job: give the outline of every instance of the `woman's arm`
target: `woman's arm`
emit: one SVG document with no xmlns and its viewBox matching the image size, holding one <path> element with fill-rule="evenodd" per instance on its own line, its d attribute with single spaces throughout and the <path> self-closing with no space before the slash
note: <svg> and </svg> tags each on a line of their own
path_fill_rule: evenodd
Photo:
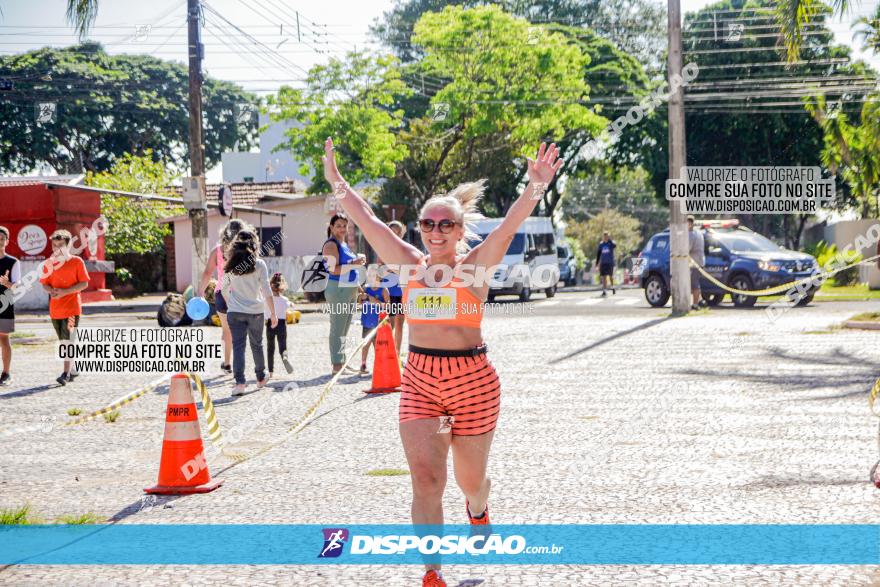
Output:
<svg viewBox="0 0 880 587">
<path fill-rule="evenodd" d="M 327 241 L 322 248 L 322 253 L 329 273 L 333 275 L 340 275 L 341 271 L 341 267 L 339 266 L 338 249 L 336 245 L 331 241 Z"/>
<path fill-rule="evenodd" d="M 500 263 L 519 227 L 532 213 L 564 160 L 558 158 L 559 150 L 554 143 L 548 147 L 542 142 L 535 160 L 528 159 L 528 169 L 529 183 L 522 194 L 512 205 L 501 224 L 488 235 L 486 239 L 471 251 L 466 258 L 466 262 L 489 266 Z"/>
<path fill-rule="evenodd" d="M 376 217 L 368 203 L 349 186 L 337 169 L 333 147 L 332 139 L 328 138 L 325 143 L 325 154 L 323 158 L 325 177 L 346 214 L 358 227 L 382 260 L 386 263 L 397 265 L 418 263 L 422 255 L 415 247 L 399 239 L 387 225 Z"/>
<path fill-rule="evenodd" d="M 216 250 L 213 250 L 211 254 L 209 254 L 209 258 L 202 275 L 199 285 L 199 291 L 204 295 L 205 290 L 216 268 Z"/>
</svg>

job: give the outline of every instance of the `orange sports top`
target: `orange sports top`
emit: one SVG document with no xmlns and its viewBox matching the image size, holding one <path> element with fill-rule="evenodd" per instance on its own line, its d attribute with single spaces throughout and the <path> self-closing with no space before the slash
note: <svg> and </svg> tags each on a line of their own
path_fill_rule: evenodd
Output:
<svg viewBox="0 0 880 587">
<path fill-rule="evenodd" d="M 463 327 L 468 328 L 480 328 L 483 315 L 483 306 L 481 300 L 467 287 L 460 285 L 463 281 L 455 277 L 446 286 L 430 287 L 417 280 L 408 281 L 403 293 L 403 301 L 407 324 L 431 324 Z"/>
</svg>

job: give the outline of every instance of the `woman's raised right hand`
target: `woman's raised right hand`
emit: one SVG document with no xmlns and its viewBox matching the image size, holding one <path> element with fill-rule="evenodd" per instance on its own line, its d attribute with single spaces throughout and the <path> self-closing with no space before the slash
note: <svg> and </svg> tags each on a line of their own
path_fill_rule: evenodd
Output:
<svg viewBox="0 0 880 587">
<path fill-rule="evenodd" d="M 345 182 L 337 168 L 332 138 L 328 137 L 325 142 L 324 149 L 325 152 L 322 158 L 325 178 L 332 188 L 339 182 Z"/>
</svg>

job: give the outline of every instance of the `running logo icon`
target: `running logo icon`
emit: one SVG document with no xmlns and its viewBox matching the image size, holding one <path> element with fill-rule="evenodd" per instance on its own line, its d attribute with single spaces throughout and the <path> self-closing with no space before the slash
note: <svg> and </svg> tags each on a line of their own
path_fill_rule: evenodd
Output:
<svg viewBox="0 0 880 587">
<path fill-rule="evenodd" d="M 322 550 L 319 555 L 319 558 L 325 558 L 338 557 L 342 554 L 344 544 L 348 541 L 349 533 L 347 529 L 341 528 L 324 528 L 322 530 L 324 537 L 324 542 Z"/>
</svg>

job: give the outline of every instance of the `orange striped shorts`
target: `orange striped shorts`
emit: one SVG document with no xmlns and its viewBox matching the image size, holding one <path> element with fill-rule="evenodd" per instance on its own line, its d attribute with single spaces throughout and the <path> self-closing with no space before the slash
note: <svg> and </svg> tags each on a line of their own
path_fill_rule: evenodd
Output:
<svg viewBox="0 0 880 587">
<path fill-rule="evenodd" d="M 486 355 L 485 346 L 473 351 L 440 351 L 410 346 L 406 365 L 402 379 L 402 390 L 399 407 L 399 419 L 401 423 L 420 419 L 452 416 L 452 435 L 480 435 L 495 429 L 500 409 L 500 383 L 498 375 Z"/>
</svg>

